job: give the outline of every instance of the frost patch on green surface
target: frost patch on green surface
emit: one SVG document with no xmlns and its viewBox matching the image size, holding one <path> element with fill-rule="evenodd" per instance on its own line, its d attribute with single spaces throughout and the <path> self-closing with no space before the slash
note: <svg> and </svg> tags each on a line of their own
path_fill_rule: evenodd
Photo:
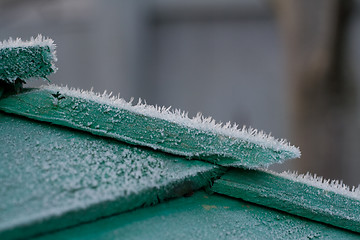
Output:
<svg viewBox="0 0 360 240">
<path fill-rule="evenodd" d="M 172 239 L 197 240 L 201 239 L 222 240 L 256 239 L 277 240 L 282 239 L 286 240 L 293 239 L 331 239 L 342 240 L 359 239 L 359 235 L 355 233 L 312 221 L 282 212 L 266 208 L 237 199 L 221 196 L 217 194 L 208 195 L 200 190 L 190 197 L 177 199 L 160 204 L 156 206 L 141 209 L 78 226 L 62 231 L 46 235 L 35 239 L 40 240 L 57 240 L 66 239 L 89 240 L 137 239 L 141 240 L 146 239 L 167 240 Z M 209 210 L 202 206 L 213 206 Z"/>
<path fill-rule="evenodd" d="M 239 138 L 245 141 L 248 141 L 264 148 L 270 148 L 276 151 L 285 151 L 290 153 L 294 159 L 302 156 L 299 148 L 292 146 L 286 139 L 276 139 L 272 136 L 253 128 L 244 126 L 241 129 L 236 123 L 232 124 L 230 122 L 224 123 L 218 123 L 211 117 L 204 117 L 200 112 L 194 118 L 189 118 L 187 112 L 179 110 L 180 109 L 171 110 L 171 107 L 164 107 L 145 104 L 140 98 L 137 104 L 133 105 L 133 99 L 128 102 L 118 96 L 112 96 L 112 93 L 108 94 L 105 90 L 104 94 L 94 93 L 92 90 L 88 91 L 53 85 L 42 86 L 43 89 L 50 90 L 54 92 L 60 92 L 61 94 L 73 97 L 92 101 L 127 110 L 139 114 L 169 121 L 183 126 L 201 130 L 230 137 Z"/>
<path fill-rule="evenodd" d="M 141 206 L 154 204 L 164 199 L 177 196 L 193 190 L 210 184 L 210 179 L 219 173 L 219 167 L 204 162 L 187 160 L 149 150 L 141 149 L 109 139 L 104 139 L 76 131 L 0 114 L 1 143 L 0 148 L 2 157 L 0 159 L 0 238 L 4 237 L 4 232 L 10 232 L 9 236 L 30 236 L 36 233 L 57 229 L 136 208 Z"/>
<path fill-rule="evenodd" d="M 200 115 L 196 118 L 188 118 L 186 113 L 144 104 L 140 103 L 134 106 L 120 98 L 112 97 L 105 93 L 103 97 L 90 92 L 70 89 L 51 85 L 36 89 L 27 90 L 23 93 L 9 96 L 0 100 L 0 110 L 34 119 L 88 132 L 97 135 L 110 137 L 133 145 L 149 147 L 153 149 L 176 155 L 184 156 L 190 159 L 198 159 L 222 166 L 240 166 L 250 168 L 266 167 L 274 163 L 278 163 L 301 156 L 298 148 L 289 145 L 285 140 L 280 141 L 255 130 L 250 130 L 246 128 L 238 129 L 230 124 L 224 126 L 217 124 L 213 120 L 203 119 Z"/>
<path fill-rule="evenodd" d="M 242 199 L 247 201 L 283 211 L 299 216 L 346 229 L 360 233 L 360 202 L 358 198 L 358 190 L 354 191 L 350 191 L 340 184 L 324 181 L 320 178 L 313 177 L 309 174 L 305 176 L 286 173 L 278 174 L 271 171 L 257 170 L 233 169 L 224 174 L 220 179 L 215 181 L 211 189 L 215 192 L 229 196 Z"/>
<path fill-rule="evenodd" d="M 281 173 L 277 173 L 272 171 L 265 170 L 263 171 L 267 171 L 272 174 L 283 177 L 296 182 L 304 183 L 308 185 L 343 195 L 353 198 L 357 200 L 360 200 L 360 184 L 358 187 L 352 186 L 354 187 L 350 187 L 345 184 L 344 184 L 342 180 L 334 180 L 326 179 L 322 177 L 315 174 L 314 175 L 308 172 L 309 173 L 303 174 L 298 174 L 298 172 L 285 171 Z"/>
<path fill-rule="evenodd" d="M 23 41 L 19 38 L 6 40 L 0 43 L 0 80 L 4 80 L 8 82 L 13 82 L 18 78 L 24 81 L 30 78 L 35 77 L 45 78 L 50 74 L 56 72 L 55 62 L 57 61 L 56 52 L 56 46 L 51 38 L 46 38 L 39 34 L 36 38 L 32 38 L 28 41 Z"/>
<path fill-rule="evenodd" d="M 53 40 L 49 38 L 44 37 L 40 34 L 36 37 L 37 38 L 31 37 L 29 41 L 24 41 L 20 38 L 12 39 L 11 37 L 7 40 L 0 42 L 0 49 L 11 48 L 15 48 L 19 47 L 24 48 L 22 47 L 38 46 L 43 47 L 48 46 L 53 54 L 55 51 L 56 45 L 55 45 Z"/>
</svg>

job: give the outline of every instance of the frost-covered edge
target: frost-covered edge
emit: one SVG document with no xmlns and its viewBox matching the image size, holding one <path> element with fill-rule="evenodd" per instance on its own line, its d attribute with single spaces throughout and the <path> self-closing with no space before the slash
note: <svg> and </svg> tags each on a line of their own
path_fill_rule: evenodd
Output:
<svg viewBox="0 0 360 240">
<path fill-rule="evenodd" d="M 55 65 L 56 60 L 57 62 L 56 51 L 56 45 L 52 39 L 47 37 L 43 37 L 40 33 L 36 38 L 32 37 L 28 41 L 24 41 L 20 38 L 12 39 L 11 37 L 7 40 L 0 42 L 0 51 L 1 49 L 10 48 L 14 48 L 21 47 L 23 48 L 31 46 L 49 47 L 51 56 L 51 68 L 53 69 L 54 73 L 57 71 L 57 67 Z"/>
<path fill-rule="evenodd" d="M 123 109 L 136 113 L 173 122 L 184 126 L 231 137 L 243 139 L 244 141 L 248 141 L 263 147 L 264 148 L 270 148 L 276 151 L 286 151 L 292 153 L 294 158 L 300 157 L 301 155 L 299 148 L 291 145 L 284 139 L 276 139 L 272 136 L 253 128 L 244 126 L 239 129 L 236 123 L 232 124 L 228 121 L 226 124 L 218 123 L 211 117 L 204 117 L 200 112 L 194 118 L 189 118 L 187 112 L 177 109 L 171 110 L 171 107 L 165 107 L 149 105 L 144 102 L 140 98 L 137 104 L 133 105 L 133 98 L 128 102 L 119 96 L 112 96 L 112 93 L 108 94 L 106 91 L 102 94 L 93 92 L 92 90 L 89 91 L 54 85 L 45 85 L 40 88 L 56 92 L 58 91 L 62 94 L 72 97 L 79 98 Z"/>
<path fill-rule="evenodd" d="M 262 170 L 276 176 L 283 177 L 292 181 L 303 183 L 307 185 L 311 186 L 328 191 L 330 191 L 342 195 L 353 198 L 353 199 L 360 200 L 360 184 L 357 188 L 356 186 L 350 187 L 344 184 L 342 180 L 334 180 L 326 179 L 321 176 L 317 176 L 316 174 L 312 174 L 308 172 L 305 174 L 299 174 L 295 171 L 286 171 L 279 173 L 269 170 L 264 169 Z"/>
<path fill-rule="evenodd" d="M 115 201 L 120 198 L 126 198 L 134 194 L 141 194 L 145 191 L 149 189 L 155 189 L 157 190 L 169 186 L 179 184 L 180 182 L 188 180 L 192 178 L 206 174 L 213 174 L 220 169 L 218 166 L 208 164 L 201 166 L 192 166 L 187 172 L 181 171 L 181 175 L 173 176 L 175 175 L 168 175 L 164 182 L 157 184 L 151 182 L 152 185 L 142 185 L 137 191 L 131 190 L 132 186 L 125 189 L 114 189 L 116 190 L 111 189 L 110 194 L 106 193 L 105 195 L 103 192 L 103 198 L 92 198 L 84 203 L 84 201 L 76 201 L 73 205 L 57 207 L 47 211 L 28 215 L 26 219 L 20 220 L 16 219 L 11 221 L 8 221 L 0 226 L 0 232 L 11 228 L 16 225 L 17 227 L 21 226 L 38 221 L 42 221 L 65 214 L 71 211 L 88 208 L 101 203 L 109 201 Z M 153 172 L 153 176 L 161 173 L 159 172 Z M 140 208 L 138 206 L 132 209 Z M 166 168 L 162 169 L 165 170 Z M 112 192 L 115 191 L 116 193 Z"/>
</svg>

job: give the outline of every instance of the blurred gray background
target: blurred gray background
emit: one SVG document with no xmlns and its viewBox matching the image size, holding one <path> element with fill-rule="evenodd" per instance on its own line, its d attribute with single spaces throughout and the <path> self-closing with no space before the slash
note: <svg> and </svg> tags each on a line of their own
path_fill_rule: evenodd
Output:
<svg viewBox="0 0 360 240">
<path fill-rule="evenodd" d="M 360 65 L 360 1 L 322 0 L 315 1 L 279 0 L 181 0 L 21 0 L 0 0 L 0 39 L 20 37 L 25 40 L 40 33 L 54 39 L 57 46 L 59 72 L 49 77 L 51 82 L 84 89 L 94 88 L 95 92 L 112 91 L 126 99 L 142 97 L 150 104 L 171 106 L 189 111 L 190 117 L 199 112 L 223 122 L 230 121 L 264 130 L 276 137 L 285 138 L 302 149 L 303 158 L 290 161 L 283 165 L 271 167 L 278 171 L 290 169 L 305 173 L 309 171 L 328 178 L 343 179 L 346 184 L 357 186 L 360 182 Z M 35 80 L 28 85 L 33 86 L 44 84 L 43 80 Z"/>
</svg>

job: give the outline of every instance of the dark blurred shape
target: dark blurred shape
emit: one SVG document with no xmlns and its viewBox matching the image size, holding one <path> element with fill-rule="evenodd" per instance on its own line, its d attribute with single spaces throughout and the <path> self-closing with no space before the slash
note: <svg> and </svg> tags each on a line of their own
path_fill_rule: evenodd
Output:
<svg viewBox="0 0 360 240">
<path fill-rule="evenodd" d="M 352 1 L 330 0 L 320 0 L 316 1 L 306 0 L 301 1 L 293 0 L 276 0 L 274 2 L 286 45 L 290 86 L 290 93 L 293 99 L 291 107 L 294 136 L 294 143 L 300 146 L 302 150 L 302 157 L 298 164 L 297 169 L 302 172 L 311 171 L 329 178 L 337 178 L 343 174 L 342 163 L 346 149 L 344 135 L 348 128 L 348 123 L 347 119 L 354 106 L 355 93 L 345 75 L 344 70 L 347 31 Z"/>
</svg>

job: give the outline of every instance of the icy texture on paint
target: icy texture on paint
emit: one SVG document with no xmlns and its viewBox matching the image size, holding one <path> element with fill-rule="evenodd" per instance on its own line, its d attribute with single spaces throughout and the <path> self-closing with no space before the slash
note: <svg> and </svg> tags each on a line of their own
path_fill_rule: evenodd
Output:
<svg viewBox="0 0 360 240">
<path fill-rule="evenodd" d="M 347 196 L 357 200 L 360 200 L 360 184 L 358 187 L 352 186 L 354 187 L 350 187 L 344 184 L 342 180 L 334 180 L 326 179 L 322 177 L 315 174 L 314 175 L 308 172 L 309 173 L 303 174 L 299 174 L 296 172 L 284 171 L 286 172 L 279 173 L 268 171 L 269 173 L 286 178 L 293 181 L 302 183 L 318 188 L 333 192 L 338 194 Z"/>
<path fill-rule="evenodd" d="M 201 239 L 212 240 L 237 240 L 241 239 L 252 240 L 260 239 L 273 240 L 282 240 L 299 239 L 303 240 L 314 239 L 358 240 L 360 236 L 355 233 L 305 219 L 250 203 L 216 194 L 209 195 L 204 192 L 200 191 L 190 197 L 173 200 L 153 207 L 145 208 L 104 219 L 40 237 L 35 240 L 69 239 L 86 240 L 111 239 L 128 239 L 137 240 L 150 239 L 163 240 L 176 239 L 197 240 Z"/>
<path fill-rule="evenodd" d="M 57 71 L 55 64 L 57 60 L 56 53 L 56 46 L 51 38 L 46 38 L 39 34 L 36 38 L 31 37 L 30 41 L 23 41 L 19 38 L 6 40 L 0 43 L 0 79 L 12 82 L 18 78 L 25 80 L 32 77 L 37 77 L 46 78 L 46 76 Z"/>
<path fill-rule="evenodd" d="M 215 181 L 211 189 L 215 192 L 237 198 L 240 198 L 246 201 L 273 208 L 292 214 L 335 226 L 343 228 L 360 233 L 360 202 L 358 198 L 358 190 L 352 192 L 342 186 L 323 182 L 321 178 L 317 179 L 309 175 L 305 177 L 287 173 L 277 174 L 269 171 L 238 169 L 231 169 L 219 179 Z"/>
<path fill-rule="evenodd" d="M 145 205 L 153 204 L 168 197 L 174 197 L 175 188 L 188 186 L 187 191 L 191 191 L 191 187 L 198 188 L 210 184 L 210 179 L 216 175 L 219 168 L 213 165 L 198 161 L 189 161 L 149 150 L 144 150 L 109 139 L 104 139 L 80 132 L 39 123 L 0 114 L 1 141 L 7 144 L 1 145 L 0 172 L 1 185 L 0 190 L 0 233 L 12 228 L 54 219 L 68 213 L 81 212 L 74 217 L 57 223 L 55 228 L 61 227 L 128 210 Z M 46 228 L 41 227 L 37 230 L 31 226 L 30 231 L 41 231 Z"/>
<path fill-rule="evenodd" d="M 56 51 L 56 45 L 55 45 L 53 40 L 49 38 L 43 37 L 40 33 L 36 38 L 32 37 L 28 41 L 24 41 L 20 38 L 12 39 L 11 37 L 7 40 L 0 42 L 0 50 L 6 48 L 16 48 L 21 47 L 21 48 L 33 46 L 39 46 L 44 47 L 46 46 L 50 48 L 51 52 L 54 56 L 54 59 L 56 59 L 55 55 Z"/>
<path fill-rule="evenodd" d="M 265 148 L 269 148 L 278 151 L 286 151 L 293 154 L 293 158 L 297 158 L 301 156 L 299 148 L 291 145 L 284 139 L 275 139 L 274 137 L 256 129 L 243 127 L 241 129 L 236 123 L 232 124 L 228 122 L 225 124 L 221 123 L 216 123 L 216 121 L 210 117 L 204 117 L 200 112 L 194 118 L 189 118 L 187 112 L 179 110 L 180 109 L 171 110 L 171 107 L 160 107 L 146 104 L 140 98 L 137 104 L 133 105 L 133 98 L 128 102 L 118 96 L 112 96 L 112 93 L 108 94 L 105 90 L 104 94 L 94 93 L 92 90 L 88 91 L 53 85 L 48 85 L 41 88 L 56 92 L 58 91 L 65 95 L 73 97 L 80 98 L 119 108 L 125 109 L 132 112 L 147 116 L 166 120 L 187 127 L 201 130 L 235 138 L 238 138 L 255 144 Z"/>
</svg>

